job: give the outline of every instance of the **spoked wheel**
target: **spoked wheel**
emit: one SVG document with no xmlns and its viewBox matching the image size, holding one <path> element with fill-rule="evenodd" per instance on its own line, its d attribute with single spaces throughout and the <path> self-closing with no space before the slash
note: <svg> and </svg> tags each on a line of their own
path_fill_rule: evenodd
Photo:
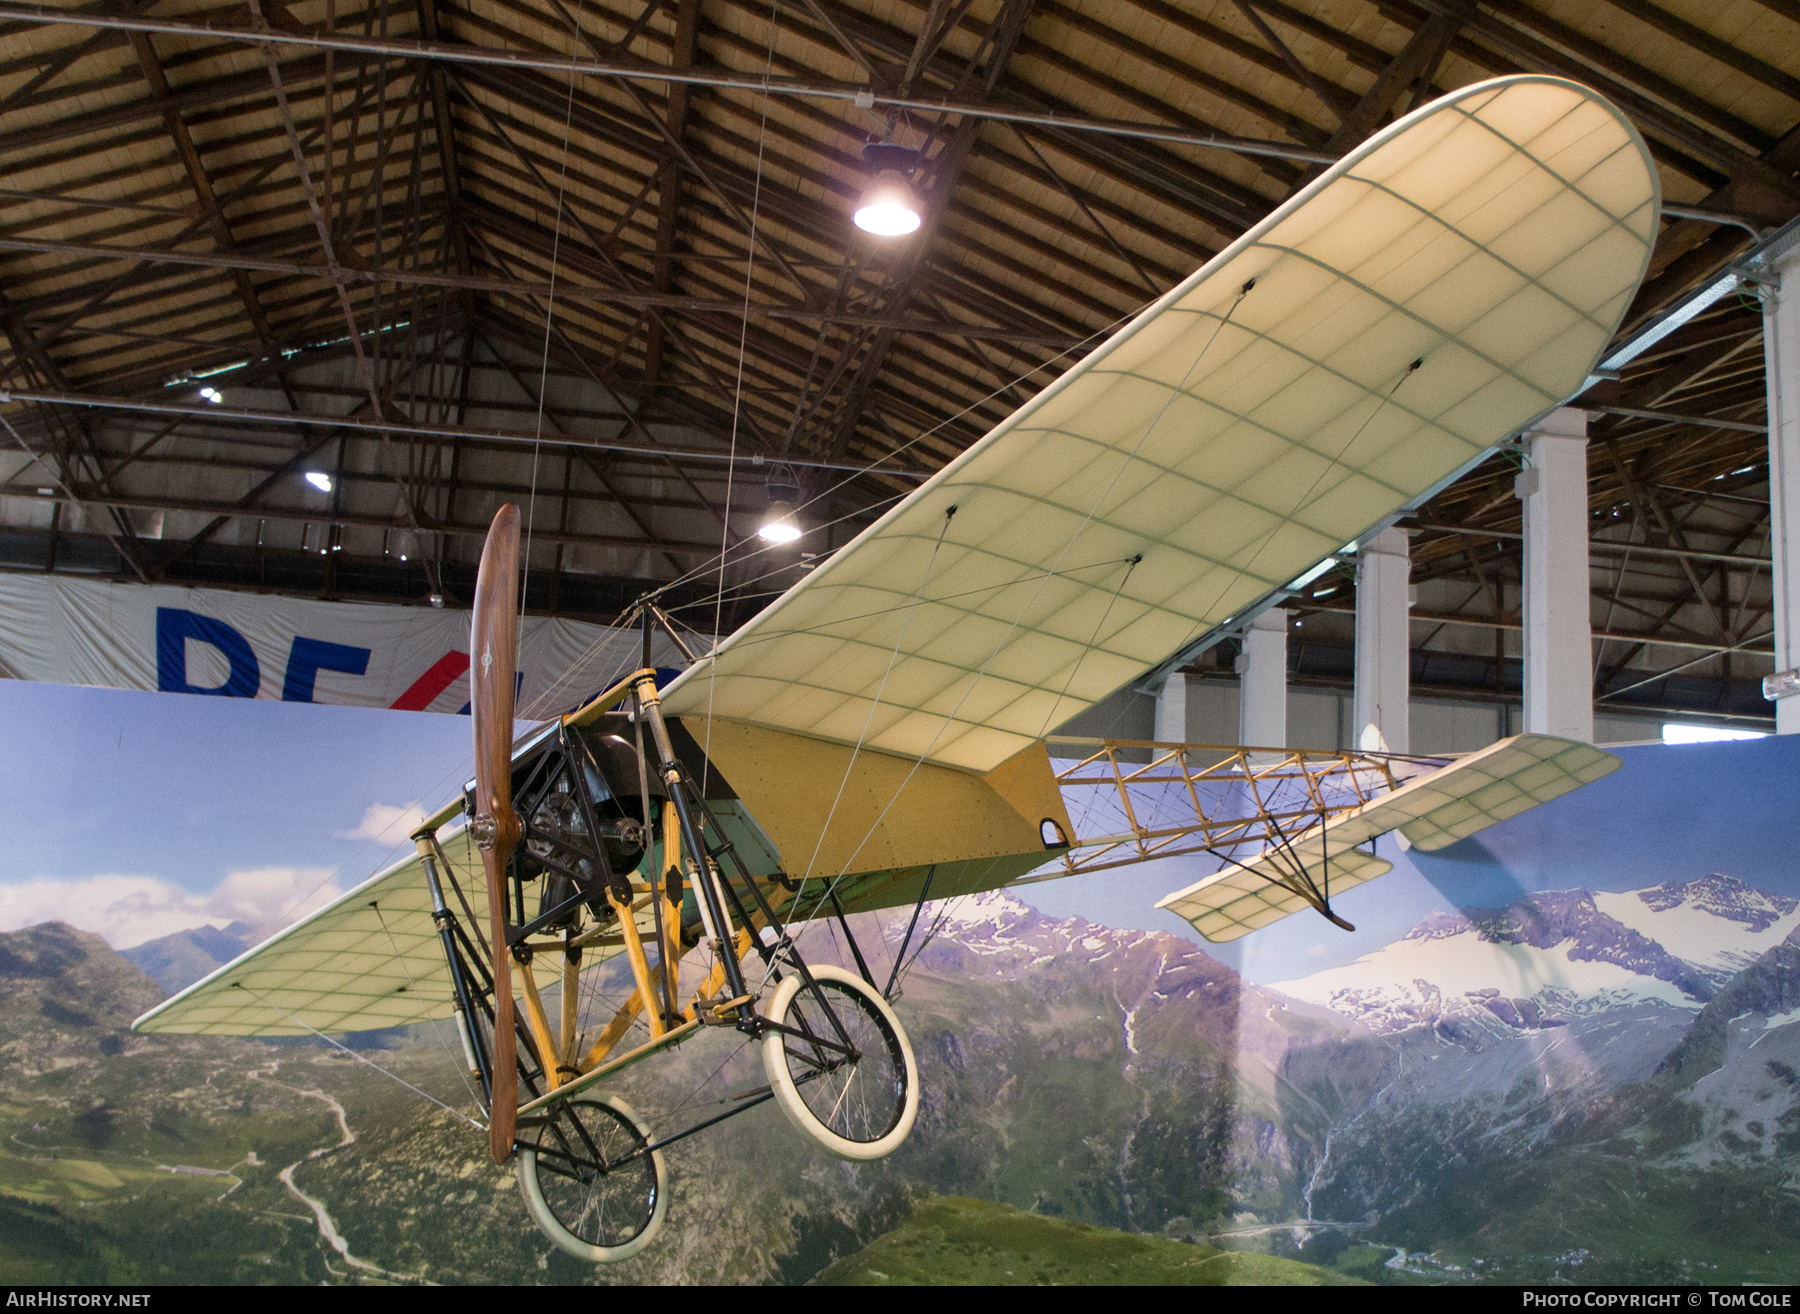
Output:
<svg viewBox="0 0 1800 1314">
<path fill-rule="evenodd" d="M 630 1106 L 615 1096 L 590 1093 L 556 1105 L 541 1126 L 521 1131 L 518 1172 L 525 1203 L 534 1220 L 562 1251 L 578 1259 L 600 1264 L 631 1258 L 652 1241 L 662 1225 L 667 1209 L 666 1174 L 661 1151 L 647 1152 L 649 1133 Z"/>
<path fill-rule="evenodd" d="M 916 1118 L 919 1097 L 916 1061 L 906 1034 L 887 1002 L 858 976 L 833 966 L 810 966 L 810 972 L 837 1023 L 797 973 L 784 977 L 771 999 L 766 1019 L 786 1031 L 769 1028 L 762 1041 L 765 1067 L 775 1099 L 791 1122 L 836 1158 L 871 1161 L 889 1154 L 905 1140 Z"/>
</svg>

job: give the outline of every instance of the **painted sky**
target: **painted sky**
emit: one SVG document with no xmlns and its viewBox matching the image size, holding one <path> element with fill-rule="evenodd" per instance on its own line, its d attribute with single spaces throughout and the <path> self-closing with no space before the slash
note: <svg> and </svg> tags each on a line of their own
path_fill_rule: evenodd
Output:
<svg viewBox="0 0 1800 1314">
<path fill-rule="evenodd" d="M 204 922 L 288 920 L 388 863 L 405 843 L 405 812 L 415 805 L 433 808 L 457 790 L 470 768 L 470 721 L 458 716 L 0 681 L 0 791 L 13 824 L 0 851 L 0 930 L 57 917 L 103 934 L 118 948 Z"/>
<path fill-rule="evenodd" d="M 284 922 L 362 879 L 403 853 L 409 809 L 431 809 L 452 795 L 469 772 L 470 723 L 455 716 L 0 681 L 0 786 L 14 824 L 0 853 L 0 930 L 57 917 L 100 932 L 119 948 L 203 922 Z M 1348 962 L 1400 936 L 1433 909 L 1499 906 L 1538 889 L 1630 890 L 1722 871 L 1761 888 L 1800 897 L 1800 811 L 1792 797 L 1800 771 L 1800 736 L 1733 743 L 1619 749 L 1625 765 L 1609 778 L 1436 854 L 1402 853 L 1387 839 L 1379 851 L 1396 864 L 1393 873 L 1344 896 L 1336 905 L 1360 929 L 1347 934 L 1314 917 L 1300 915 L 1212 953 L 1256 981 L 1278 981 Z M 1184 921 L 1154 909 L 1157 899 L 1211 873 L 1207 860 L 1175 860 L 1021 888 L 1019 895 L 1052 915 L 1193 934 Z"/>
</svg>

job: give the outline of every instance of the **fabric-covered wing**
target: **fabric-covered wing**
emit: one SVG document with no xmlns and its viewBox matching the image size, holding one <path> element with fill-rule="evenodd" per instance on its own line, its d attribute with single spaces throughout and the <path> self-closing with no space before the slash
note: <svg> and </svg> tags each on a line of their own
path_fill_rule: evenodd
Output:
<svg viewBox="0 0 1800 1314">
<path fill-rule="evenodd" d="M 1504 739 L 1305 832 L 1290 845 L 1316 886 L 1335 894 L 1388 872 L 1392 865 L 1355 847 L 1397 828 L 1414 847 L 1434 851 L 1605 776 L 1622 766 L 1621 758 L 1591 745 L 1551 736 L 1528 734 Z M 1269 882 L 1285 879 L 1292 864 L 1267 853 L 1241 866 L 1233 865 L 1157 903 L 1185 918 L 1211 942 L 1229 941 L 1311 905 L 1291 888 Z"/>
<path fill-rule="evenodd" d="M 1313 906 L 1304 896 L 1284 882 L 1289 879 L 1288 871 L 1265 854 L 1241 865 L 1230 864 L 1211 877 L 1158 903 L 1184 917 L 1209 941 L 1216 943 L 1228 942 Z M 1386 860 L 1353 849 L 1334 854 L 1329 861 L 1329 889 L 1333 896 L 1390 872 L 1393 865 Z M 1322 884 L 1327 862 L 1310 854 L 1306 872 L 1316 884 Z"/>
<path fill-rule="evenodd" d="M 1361 809 L 1363 825 L 1397 828 L 1413 846 L 1428 851 L 1438 850 L 1494 824 L 1614 773 L 1622 764 L 1622 759 L 1592 745 L 1545 735 L 1527 734 L 1505 739 L 1415 781 Z"/>
<path fill-rule="evenodd" d="M 423 872 L 416 855 L 380 873 L 149 1011 L 132 1025 L 135 1031 L 227 1035 L 286 1036 L 371 1030 L 448 1017 L 454 998 Z M 442 844 L 446 855 L 459 871 L 480 871 L 477 853 L 461 831 Z"/>
<path fill-rule="evenodd" d="M 1643 274 L 1658 219 L 1657 177 L 1643 141 L 1612 105 L 1572 82 L 1525 75 L 1482 83 L 1439 98 L 1369 140 L 1034 398 L 670 686 L 664 700 L 675 715 L 727 717 L 985 772 L 1373 527 L 1572 394 L 1609 340 Z"/>
</svg>

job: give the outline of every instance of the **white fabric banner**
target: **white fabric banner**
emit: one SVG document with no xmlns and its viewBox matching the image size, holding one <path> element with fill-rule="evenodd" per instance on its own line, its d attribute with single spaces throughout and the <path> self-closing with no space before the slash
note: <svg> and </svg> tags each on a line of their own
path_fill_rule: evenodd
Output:
<svg viewBox="0 0 1800 1314">
<path fill-rule="evenodd" d="M 466 611 L 321 601 L 242 592 L 92 581 L 56 576 L 0 574 L 0 677 L 56 683 L 454 713 L 467 710 L 470 614 Z M 639 633 L 559 619 L 524 617 L 521 622 L 519 718 L 536 719 L 569 710 L 637 665 L 642 642 Z M 661 667 L 684 664 L 674 645 L 659 630 L 652 655 Z"/>
</svg>

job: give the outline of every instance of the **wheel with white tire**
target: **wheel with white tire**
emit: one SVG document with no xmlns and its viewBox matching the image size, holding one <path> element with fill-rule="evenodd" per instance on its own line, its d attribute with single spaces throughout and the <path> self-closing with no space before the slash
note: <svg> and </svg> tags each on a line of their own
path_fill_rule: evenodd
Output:
<svg viewBox="0 0 1800 1314">
<path fill-rule="evenodd" d="M 626 1101 L 609 1094 L 586 1094 L 554 1106 L 536 1128 L 519 1130 L 518 1175 L 527 1210 L 540 1228 L 562 1251 L 580 1260 L 596 1263 L 618 1262 L 634 1256 L 656 1237 L 667 1212 L 666 1172 L 661 1152 L 649 1150 L 649 1131 Z"/>
<path fill-rule="evenodd" d="M 833 1156 L 862 1162 L 886 1156 L 904 1141 L 915 1121 L 919 1099 L 917 1063 L 903 1028 L 885 999 L 858 976 L 834 966 L 810 966 L 811 987 L 798 972 L 785 976 L 772 995 L 765 1019 L 770 1024 L 762 1040 L 765 1068 L 775 1100 L 792 1124 Z"/>
</svg>

